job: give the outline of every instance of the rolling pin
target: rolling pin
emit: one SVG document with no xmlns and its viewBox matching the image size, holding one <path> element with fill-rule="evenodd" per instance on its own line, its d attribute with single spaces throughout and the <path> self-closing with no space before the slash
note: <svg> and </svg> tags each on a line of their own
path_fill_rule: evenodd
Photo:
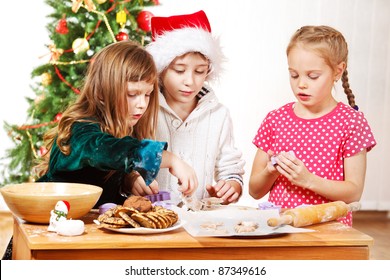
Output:
<svg viewBox="0 0 390 280">
<path fill-rule="evenodd" d="M 339 218 L 345 217 L 349 211 L 356 211 L 360 209 L 360 202 L 355 202 L 347 204 L 342 201 L 333 202 L 315 205 L 301 207 L 285 211 L 280 217 L 276 218 L 270 218 L 267 222 L 268 226 L 274 227 L 282 225 L 291 225 L 295 227 L 302 227 L 314 224 L 326 222 L 335 220 Z"/>
</svg>

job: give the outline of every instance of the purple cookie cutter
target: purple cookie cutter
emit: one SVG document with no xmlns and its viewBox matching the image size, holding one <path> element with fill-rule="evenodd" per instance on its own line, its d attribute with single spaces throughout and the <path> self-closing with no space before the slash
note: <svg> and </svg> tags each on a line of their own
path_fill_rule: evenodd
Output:
<svg viewBox="0 0 390 280">
<path fill-rule="evenodd" d="M 101 204 L 103 205 L 99 206 L 99 214 L 103 214 L 104 213 L 110 209 L 118 205 L 114 203 L 104 203 L 106 204 Z"/>
<path fill-rule="evenodd" d="M 171 200 L 170 193 L 165 191 L 160 191 L 159 193 L 151 195 L 149 195 L 143 196 L 148 199 L 153 203 L 159 201 Z"/>
</svg>

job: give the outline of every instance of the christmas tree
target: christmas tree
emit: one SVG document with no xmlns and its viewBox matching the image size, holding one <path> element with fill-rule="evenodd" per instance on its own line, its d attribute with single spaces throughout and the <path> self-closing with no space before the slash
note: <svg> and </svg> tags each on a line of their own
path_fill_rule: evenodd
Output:
<svg viewBox="0 0 390 280">
<path fill-rule="evenodd" d="M 150 42 L 150 20 L 152 13 L 143 9 L 144 7 L 158 5 L 159 0 L 45 0 L 45 2 L 55 10 L 48 16 L 50 20 L 47 26 L 50 42 L 47 46 L 48 50 L 47 58 L 44 64 L 32 70 L 32 88 L 35 94 L 35 98 L 26 98 L 29 105 L 27 113 L 29 122 L 21 126 L 4 123 L 4 127 L 15 146 L 7 151 L 5 158 L 10 160 L 2 172 L 4 180 L 1 184 L 18 183 L 36 180 L 32 171 L 37 159 L 47 152 L 43 142 L 43 136 L 46 131 L 56 125 L 61 118 L 62 112 L 78 97 L 86 69 L 93 55 L 101 49 L 108 45 L 121 40 L 129 40 L 137 41 L 144 45 Z"/>
</svg>

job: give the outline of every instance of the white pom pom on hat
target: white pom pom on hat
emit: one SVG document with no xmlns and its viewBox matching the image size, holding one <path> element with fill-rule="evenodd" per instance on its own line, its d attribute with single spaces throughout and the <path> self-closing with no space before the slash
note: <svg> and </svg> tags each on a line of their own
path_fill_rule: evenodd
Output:
<svg viewBox="0 0 390 280">
<path fill-rule="evenodd" d="M 159 17 L 155 16 L 151 18 L 152 36 L 152 42 L 146 46 L 147 51 L 153 55 L 159 74 L 177 57 L 185 54 L 189 52 L 200 52 L 210 60 L 210 72 L 206 80 L 217 79 L 222 70 L 221 65 L 224 59 L 221 46 L 218 38 L 211 35 L 211 27 L 205 12 L 202 10 L 192 14 L 178 15 L 167 17 Z"/>
</svg>

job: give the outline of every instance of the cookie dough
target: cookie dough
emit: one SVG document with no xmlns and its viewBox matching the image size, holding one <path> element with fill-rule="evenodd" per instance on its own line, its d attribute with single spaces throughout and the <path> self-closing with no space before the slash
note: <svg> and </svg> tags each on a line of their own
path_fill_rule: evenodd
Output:
<svg viewBox="0 0 390 280">
<path fill-rule="evenodd" d="M 234 228 L 237 233 L 244 233 L 251 232 L 255 231 L 258 227 L 258 224 L 256 222 L 250 221 L 243 221 L 239 223 L 234 227 Z"/>
</svg>

